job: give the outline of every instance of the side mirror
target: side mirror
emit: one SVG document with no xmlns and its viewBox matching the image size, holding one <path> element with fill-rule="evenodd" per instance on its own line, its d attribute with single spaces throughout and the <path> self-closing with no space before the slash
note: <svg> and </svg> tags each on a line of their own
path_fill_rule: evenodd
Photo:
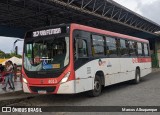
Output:
<svg viewBox="0 0 160 115">
<path fill-rule="evenodd" d="M 83 40 L 81 39 L 77 39 L 78 49 L 84 48 L 83 47 Z"/>
</svg>

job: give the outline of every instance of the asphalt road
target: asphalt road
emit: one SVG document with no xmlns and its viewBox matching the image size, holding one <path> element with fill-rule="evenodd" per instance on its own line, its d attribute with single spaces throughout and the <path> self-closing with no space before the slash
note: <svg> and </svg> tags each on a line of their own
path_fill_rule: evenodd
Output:
<svg viewBox="0 0 160 115">
<path fill-rule="evenodd" d="M 9 105 L 15 106 L 19 105 L 20 106 L 160 106 L 160 72 L 155 72 L 143 78 L 141 82 L 138 84 L 132 84 L 128 82 L 121 83 L 116 85 L 114 85 L 107 87 L 104 88 L 102 94 L 98 97 L 89 97 L 84 93 L 73 95 L 43 95 L 37 96 L 33 98 L 28 99 L 15 103 Z M 62 112 L 61 114 L 66 114 Z"/>
</svg>

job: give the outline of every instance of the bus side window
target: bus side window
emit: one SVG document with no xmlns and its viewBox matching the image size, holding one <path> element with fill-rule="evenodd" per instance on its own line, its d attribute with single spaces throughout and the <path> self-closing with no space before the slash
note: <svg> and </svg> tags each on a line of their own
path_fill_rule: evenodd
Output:
<svg viewBox="0 0 160 115">
<path fill-rule="evenodd" d="M 92 55 L 95 56 L 104 56 L 105 52 L 104 54 L 104 40 L 103 36 L 96 35 L 92 35 Z"/>
<path fill-rule="evenodd" d="M 78 54 L 79 58 L 83 57 L 87 57 L 88 56 L 87 49 L 87 42 L 84 40 L 82 40 L 82 47 L 80 48 L 78 48 Z"/>
<path fill-rule="evenodd" d="M 142 47 L 142 43 L 138 42 L 137 44 L 137 48 L 138 56 L 143 56 Z"/>
<path fill-rule="evenodd" d="M 127 57 L 129 55 L 128 48 L 128 41 L 123 39 L 120 39 L 120 52 L 122 57 Z"/>
<path fill-rule="evenodd" d="M 141 43 L 142 47 L 142 56 L 145 56 L 144 49 L 144 45 L 145 44 Z"/>
<path fill-rule="evenodd" d="M 145 57 L 149 56 L 149 51 L 148 44 L 144 43 L 144 56 L 147 56 Z"/>
<path fill-rule="evenodd" d="M 150 55 L 150 49 L 149 44 L 147 44 L 148 54 L 149 57 Z"/>
<path fill-rule="evenodd" d="M 117 57 L 117 40 L 114 38 L 110 37 L 106 37 L 107 53 L 108 56 L 109 54 L 109 57 Z"/>
<path fill-rule="evenodd" d="M 129 55 L 132 56 L 136 56 L 137 55 L 136 48 L 137 47 L 136 42 L 132 41 L 128 41 L 129 45 Z"/>
</svg>

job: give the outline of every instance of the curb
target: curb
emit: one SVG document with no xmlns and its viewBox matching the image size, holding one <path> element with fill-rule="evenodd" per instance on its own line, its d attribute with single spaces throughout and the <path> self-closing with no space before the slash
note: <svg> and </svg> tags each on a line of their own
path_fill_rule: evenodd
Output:
<svg viewBox="0 0 160 115">
<path fill-rule="evenodd" d="M 0 105 L 1 107 L 10 105 L 16 103 L 23 101 L 27 99 L 30 99 L 36 97 L 34 96 L 27 96 L 29 97 L 25 96 L 27 97 L 15 98 L 11 99 L 3 100 L 0 101 Z"/>
<path fill-rule="evenodd" d="M 17 102 L 23 101 L 27 99 L 34 98 L 34 97 L 39 95 L 33 94 L 25 93 L 21 90 L 17 91 L 11 92 L 0 94 L 0 106 L 5 106 L 15 103 L 19 103 Z"/>
<path fill-rule="evenodd" d="M 160 68 L 152 68 L 152 73 L 159 72 L 160 72 Z"/>
<path fill-rule="evenodd" d="M 19 94 L 23 92 L 22 90 L 18 90 L 20 91 L 16 91 L 4 93 L 0 94 L 0 96 L 4 96 L 5 95 L 6 96 L 14 94 Z"/>
</svg>

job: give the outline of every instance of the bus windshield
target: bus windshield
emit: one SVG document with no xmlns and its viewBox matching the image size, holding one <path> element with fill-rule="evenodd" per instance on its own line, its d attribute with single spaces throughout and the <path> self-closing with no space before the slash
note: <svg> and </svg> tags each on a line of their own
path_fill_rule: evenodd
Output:
<svg viewBox="0 0 160 115">
<path fill-rule="evenodd" d="M 28 71 L 55 71 L 61 69 L 68 65 L 69 61 L 69 37 L 56 37 L 51 38 L 38 38 L 26 41 L 25 40 L 24 53 L 24 68 Z"/>
</svg>

